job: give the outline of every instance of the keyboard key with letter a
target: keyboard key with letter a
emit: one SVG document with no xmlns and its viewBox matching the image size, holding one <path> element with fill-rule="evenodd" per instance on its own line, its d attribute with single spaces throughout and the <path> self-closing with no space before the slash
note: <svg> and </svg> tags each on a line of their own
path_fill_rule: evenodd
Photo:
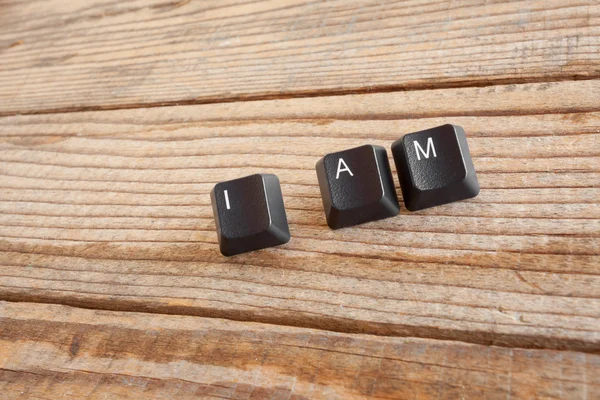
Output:
<svg viewBox="0 0 600 400">
<path fill-rule="evenodd" d="M 386 150 L 382 146 L 367 145 L 326 155 L 315 165 L 328 225 L 333 230 L 366 222 L 394 216 L 399 213 L 399 206 Z"/>
</svg>

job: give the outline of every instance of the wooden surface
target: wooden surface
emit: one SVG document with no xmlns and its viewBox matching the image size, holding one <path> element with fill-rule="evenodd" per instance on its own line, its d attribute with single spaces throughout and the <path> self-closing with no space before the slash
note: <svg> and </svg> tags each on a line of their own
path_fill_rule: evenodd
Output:
<svg viewBox="0 0 600 400">
<path fill-rule="evenodd" d="M 248 399 L 281 398 L 301 399 L 308 398 L 348 399 L 361 397 L 380 398 L 552 398 L 560 395 L 570 398 L 600 398 L 600 374 L 589 374 L 600 369 L 600 356 L 566 351 L 514 349 L 421 339 L 344 334 L 308 329 L 190 317 L 86 310 L 56 305 L 0 303 L 0 386 L 3 396 L 41 398 L 165 398 L 164 392 L 172 393 L 173 398 L 194 398 L 203 397 Z"/>
<path fill-rule="evenodd" d="M 598 398 L 600 388 L 600 79 L 600 7 L 593 2 L 327 2 L 158 2 L 8 1 L 0 1 L 0 302 L 0 389 L 11 398 L 200 397 L 251 398 Z M 404 134 L 445 123 L 464 126 L 482 189 L 475 199 L 417 212 L 338 231 L 327 228 L 314 166 L 325 153 L 369 143 L 387 147 Z M 258 172 L 279 175 L 293 239 L 286 245 L 228 258 L 219 255 L 209 193 L 214 183 Z"/>
<path fill-rule="evenodd" d="M 595 0 L 558 0 L 503 2 L 493 1 L 437 1 L 421 0 L 399 1 L 221 0 L 217 1 L 149 0 L 91 2 L 82 0 L 2 0 L 0 43 L 2 62 L 0 69 L 0 114 L 57 110 L 138 107 L 142 104 L 208 102 L 287 95 L 312 95 L 316 92 L 339 93 L 369 90 L 390 90 L 490 84 L 494 82 L 518 82 L 600 77 L 600 8 Z"/>
</svg>

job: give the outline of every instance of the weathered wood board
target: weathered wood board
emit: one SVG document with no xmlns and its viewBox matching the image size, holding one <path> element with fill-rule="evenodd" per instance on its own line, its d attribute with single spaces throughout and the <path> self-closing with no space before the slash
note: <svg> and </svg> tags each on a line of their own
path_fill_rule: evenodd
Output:
<svg viewBox="0 0 600 400">
<path fill-rule="evenodd" d="M 503 1 L 250 0 L 196 1 L 135 0 L 127 1 L 0 0 L 0 398 L 237 398 L 560 398 L 591 399 L 600 397 L 600 3 L 591 0 Z M 403 209 L 398 217 L 332 232 L 326 225 L 314 165 L 323 154 L 368 143 L 388 147 L 403 134 L 447 123 L 464 126 L 483 191 L 475 199 L 411 213 Z M 287 245 L 229 258 L 220 256 L 208 193 L 215 183 L 258 172 L 276 173 L 281 181 L 293 239 Z"/>
<path fill-rule="evenodd" d="M 561 351 L 514 349 L 421 339 L 354 335 L 272 325 L 180 316 L 86 310 L 62 306 L 0 302 L 0 389 L 4 398 L 51 398 L 72 399 L 137 398 L 156 399 L 173 398 L 280 399 L 326 398 L 331 399 L 388 398 L 550 398 L 591 399 L 600 397 L 600 355 Z"/>
<path fill-rule="evenodd" d="M 600 6 L 596 0 L 557 0 L 508 2 L 479 0 L 444 2 L 423 0 L 393 1 L 222 0 L 218 1 L 104 1 L 100 2 L 51 0 L 24 1 L 4 0 L 0 5 L 0 115 L 58 110 L 117 108 L 197 102 L 219 102 L 236 99 L 349 92 L 482 85 L 505 82 L 511 83 L 596 78 L 600 76 Z"/>
<path fill-rule="evenodd" d="M 516 85 L 206 105 L 6 117 L 0 120 L 0 173 L 2 177 L 0 228 L 1 299 L 49 302 L 117 310 L 146 311 L 222 317 L 342 331 L 461 340 L 474 343 L 596 352 L 600 349 L 600 137 L 598 104 L 600 81 L 588 81 Z M 483 191 L 477 198 L 413 213 L 402 210 L 400 216 L 334 232 L 326 226 L 314 166 L 322 154 L 366 143 L 388 146 L 402 134 L 451 121 L 465 127 Z M 219 252 L 208 192 L 216 182 L 258 172 L 272 172 L 280 176 L 293 239 L 287 245 L 226 259 Z M 428 104 L 427 113 L 417 115 L 422 104 Z"/>
</svg>

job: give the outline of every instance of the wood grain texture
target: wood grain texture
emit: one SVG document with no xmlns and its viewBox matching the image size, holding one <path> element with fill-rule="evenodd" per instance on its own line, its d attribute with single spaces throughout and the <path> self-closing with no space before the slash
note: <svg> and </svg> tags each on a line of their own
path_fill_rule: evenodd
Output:
<svg viewBox="0 0 600 400">
<path fill-rule="evenodd" d="M 600 356 L 574 352 L 514 349 L 410 338 L 397 338 L 343 334 L 307 329 L 191 317 L 86 310 L 62 306 L 0 302 L 0 388 L 3 398 L 62 398 L 66 399 L 151 398 L 299 399 L 312 398 L 342 399 L 365 398 L 480 398 L 495 399 L 518 398 L 550 398 L 592 399 L 600 397 Z"/>
<path fill-rule="evenodd" d="M 134 107 L 170 103 L 218 102 L 239 99 L 369 91 L 477 85 L 508 82 L 531 82 L 597 78 L 600 74 L 600 6 L 596 0 L 492 1 L 487 0 L 440 2 L 425 0 L 395 1 L 224 0 L 220 1 L 104 1 L 100 2 L 49 0 L 15 1 L 0 2 L 0 115 L 48 111 Z"/>
<path fill-rule="evenodd" d="M 565 349 L 597 353 L 600 349 L 600 80 L 435 90 L 108 111 L 15 116 L 0 118 L 0 299 L 56 303 L 95 308 L 220 317 L 340 331 L 446 339 L 506 346 Z M 314 165 L 326 153 L 368 143 L 388 146 L 402 134 L 448 122 L 464 126 L 483 191 L 477 198 L 411 214 L 403 209 L 398 217 L 333 232 L 326 225 Z M 273 172 L 280 177 L 293 240 L 284 246 L 228 258 L 220 256 L 208 193 L 215 183 L 257 172 Z"/>
</svg>

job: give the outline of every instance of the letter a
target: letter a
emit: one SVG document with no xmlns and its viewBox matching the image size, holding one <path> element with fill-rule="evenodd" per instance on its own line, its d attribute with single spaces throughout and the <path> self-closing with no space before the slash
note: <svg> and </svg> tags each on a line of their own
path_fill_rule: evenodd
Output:
<svg viewBox="0 0 600 400">
<path fill-rule="evenodd" d="M 339 176 L 341 172 L 347 172 L 351 175 L 349 176 L 353 176 L 353 174 L 345 162 L 342 158 L 339 158 L 336 176 L 336 179 L 339 179 Z M 341 168 L 342 166 L 343 164 L 343 168 Z"/>
<path fill-rule="evenodd" d="M 419 150 L 428 160 L 430 149 L 431 149 L 434 157 L 437 157 L 436 151 L 431 137 L 429 137 L 427 141 L 427 146 L 426 151 L 423 150 L 417 141 L 413 141 L 418 160 L 420 161 L 421 159 L 421 155 L 420 157 Z"/>
</svg>

